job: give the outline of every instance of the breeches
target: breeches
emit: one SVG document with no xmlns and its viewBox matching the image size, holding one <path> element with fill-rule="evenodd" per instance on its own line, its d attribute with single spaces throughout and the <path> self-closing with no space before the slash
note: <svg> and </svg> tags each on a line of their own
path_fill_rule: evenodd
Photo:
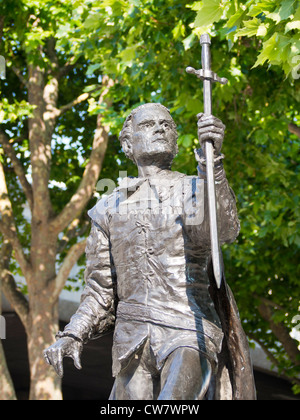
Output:
<svg viewBox="0 0 300 420">
<path fill-rule="evenodd" d="M 116 378 L 109 400 L 199 400 L 203 399 L 209 386 L 212 374 L 212 368 L 208 359 L 195 349 L 190 347 L 178 347 L 167 357 L 162 368 L 158 370 L 154 355 L 152 351 L 148 339 L 143 346 L 135 353 L 126 367 L 120 371 Z"/>
</svg>

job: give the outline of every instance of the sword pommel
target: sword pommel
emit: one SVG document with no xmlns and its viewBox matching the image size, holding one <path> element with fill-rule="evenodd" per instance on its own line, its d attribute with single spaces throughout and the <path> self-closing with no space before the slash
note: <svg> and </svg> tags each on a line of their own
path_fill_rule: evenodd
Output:
<svg viewBox="0 0 300 420">
<path fill-rule="evenodd" d="M 201 34 L 200 43 L 202 47 L 204 45 L 207 44 L 211 45 L 211 39 L 209 35 L 207 34 L 203 34 L 202 36 Z"/>
</svg>

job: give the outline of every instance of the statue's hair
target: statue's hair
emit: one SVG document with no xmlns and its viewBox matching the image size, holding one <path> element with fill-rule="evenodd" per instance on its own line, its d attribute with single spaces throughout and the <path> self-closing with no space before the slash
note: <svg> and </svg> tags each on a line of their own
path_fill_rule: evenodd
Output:
<svg viewBox="0 0 300 420">
<path fill-rule="evenodd" d="M 177 127 L 170 113 L 169 109 L 164 106 L 164 105 L 157 103 L 147 103 L 142 105 L 141 105 L 134 109 L 125 120 L 122 130 L 119 136 L 119 140 L 121 144 L 122 148 L 125 142 L 129 143 L 130 144 L 131 143 L 132 131 L 132 121 L 134 116 L 141 110 L 150 106 L 156 107 L 165 110 L 170 114 L 172 123 L 172 128 L 176 134 L 177 137 L 177 131 L 176 129 Z M 129 152 L 124 150 L 125 155 L 133 161 L 134 161 L 132 154 Z"/>
</svg>

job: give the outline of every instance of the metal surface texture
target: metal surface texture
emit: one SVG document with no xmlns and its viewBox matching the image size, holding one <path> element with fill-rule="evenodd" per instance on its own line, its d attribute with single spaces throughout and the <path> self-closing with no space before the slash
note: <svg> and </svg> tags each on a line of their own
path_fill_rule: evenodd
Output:
<svg viewBox="0 0 300 420">
<path fill-rule="evenodd" d="M 91 219 L 91 230 L 86 249 L 85 287 L 79 308 L 63 331 L 57 334 L 57 342 L 44 351 L 46 361 L 53 366 L 59 375 L 63 375 L 63 356 L 73 357 L 76 367 L 80 368 L 80 357 L 84 343 L 92 339 L 98 338 L 114 328 L 112 356 L 113 362 L 112 370 L 115 381 L 110 400 L 153 400 L 245 399 L 244 391 L 235 392 L 235 383 L 229 379 L 235 375 L 227 362 L 228 354 L 226 325 L 218 306 L 221 289 L 212 295 L 209 270 L 211 257 L 206 171 L 201 150 L 195 151 L 198 164 L 198 176 L 188 176 L 171 170 L 172 162 L 178 150 L 176 126 L 168 110 L 160 104 L 146 104 L 135 109 L 125 121 L 120 139 L 125 154 L 137 164 L 138 178 L 124 178 L 110 195 L 99 200 L 95 207 L 88 212 Z M 219 243 L 229 243 L 235 240 L 239 232 L 239 225 L 234 194 L 230 188 L 220 159 L 213 166 L 219 222 Z M 215 137 L 215 145 L 220 151 L 224 135 L 224 126 L 218 119 L 200 114 L 198 118 L 198 135 L 202 140 L 208 134 Z M 230 328 L 236 327 L 237 338 L 243 334 L 235 309 L 231 312 L 231 305 L 225 294 L 225 305 Z M 247 345 L 243 342 L 233 353 L 243 365 L 240 376 L 249 364 Z M 247 399 L 254 395 L 247 391 Z M 238 320 L 235 325 L 231 319 Z"/>
</svg>

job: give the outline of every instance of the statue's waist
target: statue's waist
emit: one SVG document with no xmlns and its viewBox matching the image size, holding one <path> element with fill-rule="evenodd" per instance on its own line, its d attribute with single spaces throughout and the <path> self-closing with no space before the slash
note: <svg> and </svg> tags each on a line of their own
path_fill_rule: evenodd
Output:
<svg viewBox="0 0 300 420">
<path fill-rule="evenodd" d="M 141 304 L 131 303 L 120 301 L 117 308 L 117 319 L 119 319 L 131 321 L 148 322 L 167 327 L 182 330 L 187 330 L 196 331 L 208 337 L 213 341 L 217 340 L 218 341 L 222 339 L 223 335 L 222 330 L 216 325 L 204 317 L 199 309 L 199 313 L 188 310 L 186 312 L 182 312 L 175 309 L 171 309 L 167 308 L 164 310 L 160 308 L 155 308 L 151 306 Z"/>
</svg>

